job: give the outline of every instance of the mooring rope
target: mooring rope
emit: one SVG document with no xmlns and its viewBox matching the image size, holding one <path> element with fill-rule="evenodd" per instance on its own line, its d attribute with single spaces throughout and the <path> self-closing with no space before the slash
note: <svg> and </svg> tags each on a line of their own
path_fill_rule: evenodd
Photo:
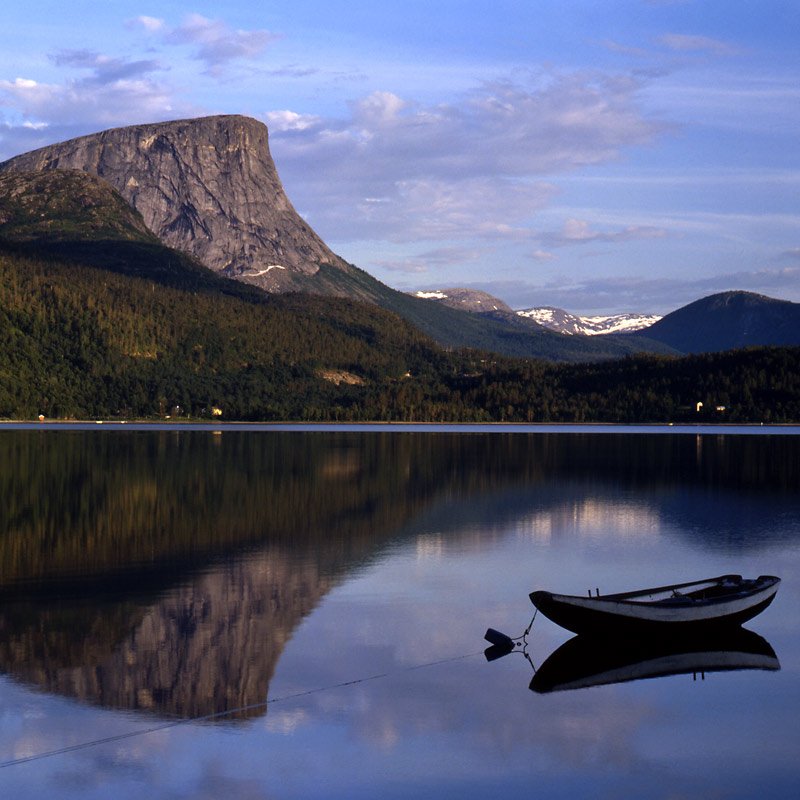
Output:
<svg viewBox="0 0 800 800">
<path fill-rule="evenodd" d="M 466 659 L 482 654 L 482 651 L 451 657 L 409 667 L 391 672 L 382 673 L 314 689 L 306 690 L 256 703 L 201 716 L 170 721 L 147 728 L 88 741 L 3 762 L 0 762 L 0 768 L 8 767 L 105 744 L 116 742 L 165 730 L 187 724 L 207 721 L 242 712 L 263 708 L 270 705 L 319 693 L 385 678 L 393 675 Z"/>
<path fill-rule="evenodd" d="M 521 638 L 525 640 L 530 632 L 533 626 L 536 616 L 538 612 L 538 608 L 536 608 L 530 623 Z"/>
</svg>

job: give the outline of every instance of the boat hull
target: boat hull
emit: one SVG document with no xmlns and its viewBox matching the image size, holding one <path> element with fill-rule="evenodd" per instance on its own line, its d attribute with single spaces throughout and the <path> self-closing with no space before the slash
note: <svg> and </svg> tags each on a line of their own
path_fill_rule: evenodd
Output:
<svg viewBox="0 0 800 800">
<path fill-rule="evenodd" d="M 538 610 L 555 623 L 577 634 L 620 633 L 695 633 L 721 628 L 738 626 L 759 614 L 771 604 L 781 580 L 773 576 L 762 576 L 752 581 L 742 581 L 740 576 L 723 576 L 694 584 L 683 584 L 631 593 L 586 598 L 539 591 L 531 593 L 530 598 Z M 716 589 L 716 595 L 706 599 L 693 598 L 690 591 L 683 595 L 679 590 L 690 590 L 694 585 L 702 585 Z M 663 599 L 651 601 L 647 598 L 666 595 Z"/>
</svg>

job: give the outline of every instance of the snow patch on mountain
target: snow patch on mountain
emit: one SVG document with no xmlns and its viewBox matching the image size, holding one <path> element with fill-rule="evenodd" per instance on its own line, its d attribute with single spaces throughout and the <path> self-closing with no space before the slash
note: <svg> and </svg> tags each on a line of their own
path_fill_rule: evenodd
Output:
<svg viewBox="0 0 800 800">
<path fill-rule="evenodd" d="M 548 307 L 538 307 L 525 310 L 517 310 L 517 314 L 534 321 L 552 330 L 566 334 L 600 335 L 612 333 L 627 333 L 641 330 L 657 322 L 662 316 L 650 314 L 638 314 L 628 313 L 598 316 L 585 316 L 575 315 L 558 308 Z"/>
<path fill-rule="evenodd" d="M 642 330 L 661 319 L 660 315 L 627 313 L 598 316 L 583 316 L 572 314 L 562 309 L 553 307 L 537 307 L 529 309 L 513 311 L 505 302 L 485 292 L 463 288 L 448 288 L 439 290 L 422 290 L 410 293 L 414 296 L 435 301 L 451 307 L 476 313 L 496 313 L 506 314 L 513 318 L 514 314 L 528 319 L 554 331 L 569 334 L 598 335 L 612 333 L 625 333 Z"/>
</svg>

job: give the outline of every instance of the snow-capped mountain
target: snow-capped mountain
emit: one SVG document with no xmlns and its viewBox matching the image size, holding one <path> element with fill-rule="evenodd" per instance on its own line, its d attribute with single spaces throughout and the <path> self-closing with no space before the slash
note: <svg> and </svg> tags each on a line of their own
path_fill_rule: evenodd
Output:
<svg viewBox="0 0 800 800">
<path fill-rule="evenodd" d="M 499 313 L 513 318 L 514 314 L 537 323 L 548 329 L 561 333 L 591 335 L 634 332 L 650 326 L 662 318 L 658 315 L 629 313 L 601 316 L 583 316 L 575 315 L 558 308 L 548 307 L 539 307 L 523 310 L 514 311 L 503 301 L 483 291 L 463 288 L 449 288 L 439 290 L 417 291 L 410 294 L 417 297 L 432 300 L 451 307 L 476 313 L 489 314 L 496 317 Z"/>
<path fill-rule="evenodd" d="M 412 292 L 415 297 L 434 300 L 450 307 L 472 312 L 492 312 L 499 311 L 513 313 L 511 308 L 503 301 L 483 291 L 463 288 L 449 288 L 441 290 L 423 291 Z"/>
<path fill-rule="evenodd" d="M 658 315 L 628 313 L 600 316 L 583 316 L 575 315 L 558 308 L 546 307 L 539 307 L 515 312 L 519 315 L 532 320 L 552 330 L 567 334 L 598 335 L 612 333 L 625 333 L 637 331 L 650 326 L 662 318 Z"/>
</svg>

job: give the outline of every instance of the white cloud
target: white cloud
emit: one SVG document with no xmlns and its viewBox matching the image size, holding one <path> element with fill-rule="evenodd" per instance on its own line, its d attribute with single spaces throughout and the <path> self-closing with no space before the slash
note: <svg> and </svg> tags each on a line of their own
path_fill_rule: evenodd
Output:
<svg viewBox="0 0 800 800">
<path fill-rule="evenodd" d="M 287 110 L 268 112 L 262 116 L 268 127 L 271 134 L 280 131 L 300 131 L 305 130 L 320 123 L 320 117 L 313 115 L 300 114 Z"/>
<path fill-rule="evenodd" d="M 141 28 L 150 33 L 156 32 L 164 29 L 165 23 L 163 19 L 144 15 L 138 17 L 126 20 L 126 27 L 132 29 Z"/>
<path fill-rule="evenodd" d="M 363 239 L 409 241 L 463 238 L 514 239 L 530 237 L 529 220 L 557 191 L 547 177 L 619 158 L 628 147 L 650 144 L 666 127 L 640 113 L 635 99 L 641 84 L 629 77 L 584 72 L 531 74 L 527 85 L 501 80 L 478 88 L 454 102 L 427 106 L 388 92 L 376 92 L 352 102 L 347 119 L 304 118 L 297 126 L 285 111 L 264 115 L 265 121 L 279 123 L 272 131 L 272 151 L 290 195 L 325 239 L 342 242 Z"/>
<path fill-rule="evenodd" d="M 18 77 L 15 81 L 0 81 L 0 91 L 7 103 L 16 107 L 25 120 L 39 124 L 70 124 L 82 121 L 117 125 L 129 121 L 141 121 L 171 110 L 171 92 L 148 76 L 150 72 L 160 69 L 156 62 L 148 61 L 127 62 L 87 51 L 61 52 L 52 58 L 56 64 L 90 70 L 90 75 L 81 79 L 70 79 L 61 84 L 46 84 Z"/>
<path fill-rule="evenodd" d="M 90 51 L 61 51 L 50 58 L 56 65 L 88 73 L 82 77 L 68 78 L 61 84 L 41 83 L 31 79 L 0 80 L 0 104 L 11 108 L 19 121 L 15 124 L 6 123 L 0 136 L 0 160 L 54 142 L 115 126 L 192 115 L 197 109 L 176 101 L 171 86 L 153 77 L 152 73 L 163 71 L 158 62 L 149 60 L 129 61 Z"/>
</svg>

